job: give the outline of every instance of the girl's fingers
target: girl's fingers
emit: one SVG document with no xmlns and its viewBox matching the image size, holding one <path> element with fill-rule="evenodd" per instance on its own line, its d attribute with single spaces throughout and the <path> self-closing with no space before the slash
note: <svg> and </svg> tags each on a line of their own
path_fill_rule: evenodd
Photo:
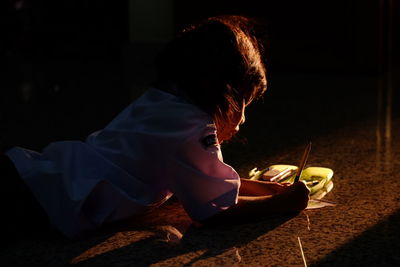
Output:
<svg viewBox="0 0 400 267">
<path fill-rule="evenodd" d="M 303 182 L 299 181 L 289 186 L 287 186 L 285 192 L 282 194 L 286 195 L 289 201 L 288 204 L 290 208 L 297 211 L 305 209 L 307 206 L 309 198 L 309 190 L 305 184 Z"/>
</svg>

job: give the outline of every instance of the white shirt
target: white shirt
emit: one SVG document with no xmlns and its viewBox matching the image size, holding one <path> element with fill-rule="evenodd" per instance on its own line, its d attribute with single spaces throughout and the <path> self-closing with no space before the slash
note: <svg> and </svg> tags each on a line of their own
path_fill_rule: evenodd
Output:
<svg viewBox="0 0 400 267">
<path fill-rule="evenodd" d="M 240 180 L 239 176 L 233 168 L 223 162 L 220 146 L 216 141 L 216 128 L 210 116 L 183 98 L 155 89 L 150 89 L 131 104 L 103 129 L 88 136 L 85 142 L 77 141 L 53 142 L 40 153 L 15 146 L 6 153 L 15 164 L 19 173 L 48 214 L 52 224 L 69 237 L 73 238 L 104 223 L 126 218 L 142 212 L 149 207 L 162 204 L 174 193 L 193 220 L 201 221 L 237 203 Z"/>
</svg>

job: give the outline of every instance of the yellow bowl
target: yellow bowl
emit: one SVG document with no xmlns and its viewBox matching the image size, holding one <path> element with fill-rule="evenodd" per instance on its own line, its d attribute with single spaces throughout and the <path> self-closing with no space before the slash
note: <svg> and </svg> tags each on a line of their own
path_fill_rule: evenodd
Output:
<svg viewBox="0 0 400 267">
<path fill-rule="evenodd" d="M 333 174 L 333 170 L 328 168 L 320 167 L 308 167 L 303 170 L 300 177 L 300 180 L 305 181 L 310 190 L 310 195 L 312 195 L 324 188 L 330 181 L 332 178 Z"/>
<path fill-rule="evenodd" d="M 323 167 L 308 167 L 303 170 L 301 174 L 300 179 L 307 180 L 312 180 L 314 176 L 315 177 L 322 177 L 327 179 L 327 181 L 331 180 L 331 179 L 333 175 L 334 174 L 332 169 Z"/>
<path fill-rule="evenodd" d="M 333 174 L 333 170 L 328 168 L 322 167 L 308 167 L 303 170 L 299 179 L 305 182 L 310 190 L 310 196 L 322 190 L 329 183 L 332 178 Z M 297 171 L 298 167 L 294 165 L 276 164 L 277 165 L 272 165 L 268 167 L 268 171 L 263 174 L 264 177 L 273 176 L 280 172 L 284 171 L 288 169 L 293 170 L 293 174 L 279 182 L 289 182 L 289 183 L 293 182 Z M 260 180 L 261 176 L 258 177 Z"/>
</svg>

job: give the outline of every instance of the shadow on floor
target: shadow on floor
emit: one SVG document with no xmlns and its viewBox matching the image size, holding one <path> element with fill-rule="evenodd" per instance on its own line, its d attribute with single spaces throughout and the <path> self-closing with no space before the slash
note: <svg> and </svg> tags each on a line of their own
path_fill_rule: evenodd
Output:
<svg viewBox="0 0 400 267">
<path fill-rule="evenodd" d="M 352 240 L 336 250 L 327 255 L 321 260 L 311 265 L 314 266 L 393 266 L 400 266 L 400 209 L 386 219 L 363 233 L 358 237 Z"/>
<path fill-rule="evenodd" d="M 225 252 L 248 243 L 254 240 L 279 226 L 292 218 L 292 216 L 289 217 L 273 218 L 267 219 L 252 223 L 250 228 L 249 224 L 240 223 L 232 225 L 225 225 L 202 227 L 190 226 L 184 234 L 180 241 L 176 242 L 166 242 L 156 234 L 151 234 L 147 237 L 137 241 L 89 258 L 77 262 L 76 266 L 105 266 L 117 266 L 121 265 L 126 266 L 149 266 L 152 264 L 168 261 L 168 265 L 191 266 L 196 263 L 224 254 Z M 121 242 L 121 236 L 117 239 Z M 180 259 L 173 259 L 178 256 Z"/>
</svg>

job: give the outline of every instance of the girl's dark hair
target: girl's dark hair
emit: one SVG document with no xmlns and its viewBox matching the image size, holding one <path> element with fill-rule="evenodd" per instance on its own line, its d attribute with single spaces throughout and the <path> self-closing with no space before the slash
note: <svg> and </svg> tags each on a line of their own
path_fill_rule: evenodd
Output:
<svg viewBox="0 0 400 267">
<path fill-rule="evenodd" d="M 262 47 L 253 32 L 253 24 L 250 19 L 240 16 L 220 16 L 210 18 L 198 24 L 188 27 L 175 39 L 168 43 L 156 60 L 156 66 L 158 74 L 157 85 L 161 87 L 173 84 L 193 101 L 193 103 L 206 112 L 211 115 L 217 125 L 231 121 L 234 115 L 241 111 L 243 103 L 247 105 L 262 95 L 267 88 L 266 72 L 262 56 Z"/>
</svg>

